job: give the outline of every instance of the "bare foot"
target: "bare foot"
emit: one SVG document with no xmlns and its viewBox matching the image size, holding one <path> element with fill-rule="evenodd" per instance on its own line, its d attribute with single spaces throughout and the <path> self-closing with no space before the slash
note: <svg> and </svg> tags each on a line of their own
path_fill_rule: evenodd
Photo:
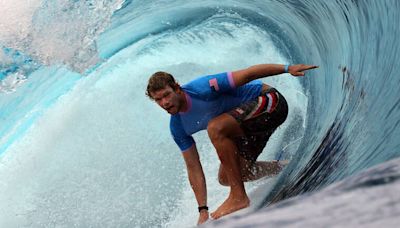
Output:
<svg viewBox="0 0 400 228">
<path fill-rule="evenodd" d="M 248 197 L 247 196 L 244 198 L 239 199 L 229 196 L 222 205 L 219 206 L 217 210 L 210 214 L 213 219 L 217 219 L 223 216 L 234 212 L 247 207 L 250 205 L 250 201 Z"/>
</svg>

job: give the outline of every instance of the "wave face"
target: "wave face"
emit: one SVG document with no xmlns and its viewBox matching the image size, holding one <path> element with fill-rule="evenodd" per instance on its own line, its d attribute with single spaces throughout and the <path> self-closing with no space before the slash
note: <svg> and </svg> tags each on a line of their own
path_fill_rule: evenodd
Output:
<svg viewBox="0 0 400 228">
<path fill-rule="evenodd" d="M 400 91 L 398 87 L 400 79 L 396 73 L 400 71 L 399 13 L 400 4 L 397 0 L 374 1 L 267 1 L 263 0 L 243 1 L 93 1 L 37 1 L 26 4 L 9 3 L 2 7 L 0 30 L 0 160 L 0 225 L 6 227 L 78 226 L 83 227 L 186 227 L 195 224 L 197 218 L 196 203 L 187 180 L 184 164 L 178 149 L 171 139 L 168 128 L 168 116 L 144 96 L 147 79 L 154 71 L 163 70 L 172 73 L 182 84 L 201 75 L 233 70 L 260 63 L 309 63 L 321 66 L 300 79 L 285 75 L 263 79 L 267 83 L 277 87 L 287 98 L 290 109 L 288 120 L 272 137 L 260 159 L 272 159 L 283 154 L 292 161 L 280 176 L 271 182 L 260 208 L 293 196 L 314 192 L 323 194 L 322 188 L 375 165 L 383 163 L 400 156 Z M 207 179 L 209 207 L 216 208 L 225 198 L 228 190 L 217 183 L 218 159 L 205 133 L 201 132 L 195 135 Z M 260 190 L 256 182 L 247 185 L 249 191 Z M 394 186 L 387 191 L 397 191 Z"/>
</svg>

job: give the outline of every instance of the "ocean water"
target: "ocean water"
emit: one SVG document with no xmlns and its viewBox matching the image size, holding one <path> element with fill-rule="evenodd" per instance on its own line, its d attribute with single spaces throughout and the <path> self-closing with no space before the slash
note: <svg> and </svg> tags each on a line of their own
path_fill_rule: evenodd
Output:
<svg viewBox="0 0 400 228">
<path fill-rule="evenodd" d="M 171 72 L 182 84 L 202 75 L 230 71 L 261 63 L 279 63 L 284 64 L 305 63 L 319 65 L 318 69 L 308 72 L 305 77 L 296 78 L 286 74 L 262 80 L 281 91 L 288 100 L 290 110 L 288 119 L 271 138 L 260 159 L 288 158 L 292 161 L 279 176 L 266 183 L 255 182 L 246 184 L 249 193 L 264 192 L 254 211 L 220 220 L 209 226 L 259 226 L 294 227 L 377 226 L 398 224 L 400 212 L 398 158 L 400 154 L 400 81 L 399 2 L 395 0 L 366 1 L 284 1 L 248 0 L 198 1 L 168 0 L 126 1 L 22 0 L 17 2 L 3 0 L 0 9 L 0 227 L 192 227 L 197 221 L 197 205 L 187 180 L 184 164 L 179 151 L 170 136 L 168 115 L 144 95 L 149 75 L 160 70 Z M 213 210 L 225 199 L 229 190 L 217 183 L 218 158 L 204 131 L 195 135 L 207 182 L 209 207 Z"/>
</svg>

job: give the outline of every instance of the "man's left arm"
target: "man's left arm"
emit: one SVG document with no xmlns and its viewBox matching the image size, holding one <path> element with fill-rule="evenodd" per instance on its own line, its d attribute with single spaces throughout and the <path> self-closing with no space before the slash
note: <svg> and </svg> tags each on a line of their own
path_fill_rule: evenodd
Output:
<svg viewBox="0 0 400 228">
<path fill-rule="evenodd" d="M 312 69 L 318 68 L 318 66 L 301 64 L 286 66 L 288 65 L 274 64 L 258 64 L 260 65 L 255 65 L 248 68 L 232 72 L 232 76 L 235 86 L 238 87 L 256 79 L 285 73 L 289 73 L 294 76 L 304 76 L 305 72 L 304 71 Z"/>
</svg>

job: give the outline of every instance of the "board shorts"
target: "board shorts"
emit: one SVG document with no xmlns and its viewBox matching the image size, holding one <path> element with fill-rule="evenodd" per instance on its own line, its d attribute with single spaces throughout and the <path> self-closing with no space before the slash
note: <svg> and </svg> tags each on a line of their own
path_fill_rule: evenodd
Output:
<svg viewBox="0 0 400 228">
<path fill-rule="evenodd" d="M 254 100 L 249 101 L 234 109 L 228 112 L 228 114 L 234 117 L 239 122 L 241 127 L 244 132 L 244 136 L 233 138 L 238 148 L 239 154 L 241 156 L 248 161 L 255 162 L 257 158 L 262 152 L 269 138 L 276 129 L 286 120 L 288 113 L 288 105 L 283 95 L 274 88 L 269 88 L 265 93 Z"/>
</svg>

